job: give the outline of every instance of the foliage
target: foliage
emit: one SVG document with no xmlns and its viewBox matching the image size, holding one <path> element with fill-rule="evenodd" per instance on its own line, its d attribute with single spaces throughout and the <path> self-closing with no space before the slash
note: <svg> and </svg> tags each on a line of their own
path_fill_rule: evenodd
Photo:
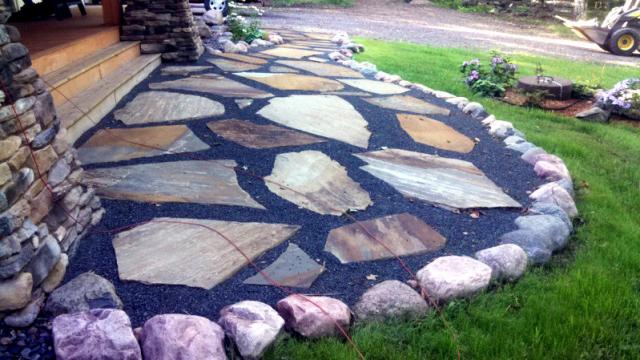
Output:
<svg viewBox="0 0 640 360">
<path fill-rule="evenodd" d="M 630 110 L 634 110 L 636 111 L 640 110 L 640 79 L 636 78 L 632 78 L 630 79 L 626 79 L 619 82 L 610 90 L 601 92 L 597 94 L 598 99 L 607 106 L 608 106 L 617 111 L 622 112 Z"/>
<path fill-rule="evenodd" d="M 232 34 L 232 40 L 235 42 L 242 40 L 250 44 L 253 40 L 263 38 L 263 32 L 260 28 L 260 22 L 256 19 L 247 20 L 245 17 L 231 13 L 227 18 L 227 23 L 229 30 Z"/>
<path fill-rule="evenodd" d="M 521 93 L 525 98 L 525 106 L 541 107 L 544 101 L 549 95 L 548 91 L 542 90 L 535 90 L 533 91 L 522 91 Z"/>
<path fill-rule="evenodd" d="M 544 267 L 533 267 L 517 284 L 505 285 L 443 310 L 448 326 L 435 313 L 416 322 L 393 322 L 356 327 L 352 332 L 354 341 L 368 359 L 456 359 L 460 349 L 460 359 L 637 359 L 640 351 L 640 233 L 640 193 L 638 189 L 640 149 L 640 129 L 623 123 L 602 124 L 579 121 L 539 109 L 518 107 L 475 95 L 459 79 L 457 65 L 465 59 L 486 56 L 482 52 L 459 49 L 446 49 L 406 43 L 391 43 L 373 40 L 356 39 L 367 47 L 367 52 L 357 55 L 357 60 L 374 62 L 383 71 L 400 75 L 405 79 L 482 102 L 486 109 L 500 119 L 509 120 L 527 135 L 527 139 L 564 159 L 571 171 L 578 189 L 578 206 L 586 225 L 577 227 L 569 249 L 555 256 L 552 263 Z M 535 63 L 540 62 L 548 72 L 578 81 L 593 80 L 609 88 L 617 81 L 637 75 L 637 67 L 608 65 L 518 54 L 513 56 L 523 75 L 535 75 Z M 357 357 L 349 343 L 340 339 L 305 341 L 291 337 L 282 341 L 266 355 L 266 359 L 353 359 Z M 414 264 L 411 269 L 416 272 L 421 264 Z"/>
<path fill-rule="evenodd" d="M 510 59 L 493 50 L 491 53 L 491 64 L 490 69 L 485 68 L 479 59 L 475 59 L 463 62 L 460 70 L 465 76 L 465 83 L 470 87 L 473 92 L 483 96 L 498 97 L 503 96 L 506 89 L 512 86 L 515 81 L 515 75 L 518 69 L 517 65 L 511 63 Z"/>
<path fill-rule="evenodd" d="M 572 90 L 572 97 L 578 99 L 591 99 L 595 97 L 598 91 L 598 90 L 602 88 L 599 84 L 586 81 L 584 82 L 574 82 Z"/>
</svg>

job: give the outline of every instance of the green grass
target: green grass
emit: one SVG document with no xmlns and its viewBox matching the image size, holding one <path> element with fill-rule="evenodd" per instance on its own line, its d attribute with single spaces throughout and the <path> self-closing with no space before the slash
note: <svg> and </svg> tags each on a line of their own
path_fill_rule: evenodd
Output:
<svg viewBox="0 0 640 360">
<path fill-rule="evenodd" d="M 462 61 L 475 57 L 488 58 L 486 53 L 360 39 L 368 50 L 357 59 L 375 62 L 381 70 L 401 75 L 405 79 L 481 101 L 489 111 L 501 119 L 509 120 L 526 133 L 528 139 L 563 158 L 573 174 L 579 197 L 578 205 L 584 224 L 577 228 L 569 249 L 555 256 L 551 264 L 542 268 L 533 268 L 517 284 L 507 285 L 465 301 L 454 302 L 443 311 L 450 325 L 450 329 L 435 315 L 414 323 L 392 323 L 354 328 L 352 332 L 354 340 L 368 359 L 455 359 L 458 348 L 463 359 L 639 359 L 640 352 L 640 129 L 618 124 L 603 125 L 583 122 L 535 109 L 516 108 L 497 101 L 475 98 L 462 82 L 458 67 Z M 512 59 L 521 65 L 523 74 L 533 74 L 537 62 L 541 62 L 548 74 L 599 82 L 607 86 L 639 72 L 637 68 L 607 66 L 516 54 Z M 286 337 L 267 355 L 268 359 L 353 359 L 356 355 L 348 344 L 340 340 L 303 341 Z M 453 342 L 449 330 L 455 331 L 457 341 Z"/>
<path fill-rule="evenodd" d="M 298 6 L 328 6 L 349 7 L 353 6 L 353 0 L 270 0 L 269 4 L 273 6 L 287 7 Z"/>
</svg>

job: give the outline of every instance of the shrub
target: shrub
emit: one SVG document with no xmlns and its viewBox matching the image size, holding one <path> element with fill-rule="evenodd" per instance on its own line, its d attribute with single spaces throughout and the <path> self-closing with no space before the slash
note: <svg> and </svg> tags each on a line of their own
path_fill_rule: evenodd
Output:
<svg viewBox="0 0 640 360">
<path fill-rule="evenodd" d="M 490 70 L 484 67 L 479 59 L 464 62 L 461 67 L 461 71 L 465 76 L 465 81 L 472 91 L 483 96 L 499 97 L 503 96 L 507 88 L 510 88 L 514 83 L 516 74 L 518 69 L 517 65 L 513 64 L 509 59 L 494 51 L 492 54 Z"/>
<path fill-rule="evenodd" d="M 232 14 L 227 17 L 227 23 L 229 30 L 232 34 L 232 40 L 235 42 L 242 40 L 251 43 L 254 39 L 259 39 L 263 37 L 263 32 L 260 28 L 260 23 L 257 19 L 253 19 L 249 21 L 245 18 L 239 15 Z"/>
</svg>

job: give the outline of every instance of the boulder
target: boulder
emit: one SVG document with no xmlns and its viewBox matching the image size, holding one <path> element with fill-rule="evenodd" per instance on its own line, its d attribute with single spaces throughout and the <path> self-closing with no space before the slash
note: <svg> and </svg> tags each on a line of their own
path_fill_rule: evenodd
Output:
<svg viewBox="0 0 640 360">
<path fill-rule="evenodd" d="M 524 250 L 531 264 L 543 264 L 549 261 L 551 257 L 553 245 L 549 241 L 549 239 L 545 237 L 540 233 L 529 230 L 516 230 L 505 234 L 500 237 L 501 244 L 515 244 Z"/>
<path fill-rule="evenodd" d="M 13 310 L 21 309 L 30 302 L 32 293 L 33 279 L 31 273 L 21 273 L 12 279 L 0 281 L 0 311 Z"/>
<path fill-rule="evenodd" d="M 610 117 L 611 115 L 611 111 L 605 110 L 596 106 L 576 114 L 576 118 L 586 121 L 605 123 L 609 122 Z"/>
<path fill-rule="evenodd" d="M 479 261 L 469 257 L 463 256 L 444 256 L 436 259 L 417 272 L 416 276 L 421 287 L 426 291 L 426 295 L 433 301 L 444 301 L 457 298 L 470 296 L 486 288 L 489 284 L 491 279 L 492 269 L 487 265 Z"/>
<path fill-rule="evenodd" d="M 467 104 L 462 109 L 465 114 L 468 114 L 476 118 L 485 118 L 487 115 L 485 111 L 483 106 L 479 103 L 475 102 L 471 102 Z"/>
<path fill-rule="evenodd" d="M 345 44 L 350 42 L 350 39 L 347 33 L 345 32 L 338 32 L 330 41 L 339 45 Z"/>
<path fill-rule="evenodd" d="M 224 330 L 228 337 L 234 341 L 240 354 L 243 359 L 257 359 L 261 357 L 264 352 L 276 339 L 280 333 L 284 325 L 284 321 L 272 307 L 266 304 L 255 301 L 243 301 L 223 308 L 220 312 L 221 316 L 218 322 Z"/>
<path fill-rule="evenodd" d="M 206 25 L 220 25 L 224 23 L 224 19 L 223 12 L 220 10 L 213 10 L 213 9 L 205 12 L 202 16 L 202 19 Z"/>
<path fill-rule="evenodd" d="M 279 35 L 274 33 L 270 33 L 268 36 L 268 41 L 274 44 L 278 44 L 276 45 L 282 44 L 284 43 L 284 39 Z"/>
<path fill-rule="evenodd" d="M 60 258 L 57 264 L 53 268 L 45 280 L 41 284 L 42 289 L 47 293 L 52 292 L 55 288 L 59 286 L 63 279 L 68 265 L 68 258 L 67 254 L 61 254 Z"/>
<path fill-rule="evenodd" d="M 42 308 L 45 299 L 44 295 L 41 291 L 40 294 L 33 299 L 29 304 L 19 311 L 11 314 L 5 317 L 4 321 L 8 326 L 21 328 L 30 326 L 36 319 Z"/>
<path fill-rule="evenodd" d="M 44 310 L 55 315 L 79 312 L 97 308 L 109 308 L 122 309 L 123 305 L 122 302 L 116 293 L 115 288 L 109 281 L 102 277 L 91 272 L 87 272 L 79 275 L 67 283 L 52 292 L 49 297 Z"/>
<path fill-rule="evenodd" d="M 140 335 L 140 341 L 145 359 L 164 360 L 199 359 L 216 360 L 227 359 L 223 345 L 224 333 L 220 326 L 204 317 L 179 314 L 166 314 L 164 315 L 157 315 L 145 322 Z"/>
<path fill-rule="evenodd" d="M 142 360 L 140 348 L 132 330 L 130 320 L 126 313 L 120 310 L 108 309 L 95 309 L 78 313 L 60 315 L 53 320 L 52 329 L 56 356 L 58 360 L 103 359 Z"/>
<path fill-rule="evenodd" d="M 562 220 L 557 217 L 550 215 L 530 215 L 517 217 L 514 223 L 522 230 L 528 230 L 540 233 L 540 235 L 548 239 L 548 242 L 551 246 L 550 250 L 555 251 L 563 248 L 566 246 L 571 230 Z"/>
<path fill-rule="evenodd" d="M 538 155 L 536 163 L 535 161 L 534 170 L 538 176 L 546 179 L 555 181 L 565 179 L 571 181 L 571 177 L 569 171 L 563 161 L 556 157 L 552 157 L 548 155 Z"/>
<path fill-rule="evenodd" d="M 539 202 L 553 204 L 558 206 L 571 218 L 577 217 L 578 213 L 575 203 L 571 195 L 560 185 L 552 182 L 543 185 L 531 194 L 529 196 L 530 198 Z"/>
<path fill-rule="evenodd" d="M 547 154 L 545 150 L 539 147 L 533 147 L 521 155 L 521 159 L 528 163 L 532 165 L 534 165 L 539 155 Z"/>
<path fill-rule="evenodd" d="M 354 312 L 358 320 L 367 321 L 382 321 L 390 319 L 405 318 L 418 318 L 428 313 L 429 307 L 424 298 L 407 284 L 396 280 L 388 280 L 375 285 L 366 291 L 362 296 L 354 308 Z"/>
<path fill-rule="evenodd" d="M 544 203 L 535 201 L 527 210 L 527 214 L 532 215 L 549 215 L 556 216 L 566 224 L 569 229 L 573 230 L 573 225 L 569 217 L 564 210 L 557 205 L 550 203 Z"/>
<path fill-rule="evenodd" d="M 528 259 L 527 255 L 522 248 L 514 244 L 505 244 L 475 252 L 475 258 L 491 267 L 492 271 L 491 279 L 501 281 L 514 281 L 521 277 L 526 270 Z"/>
<path fill-rule="evenodd" d="M 489 124 L 489 134 L 496 137 L 500 138 L 504 138 L 510 135 L 509 129 L 513 129 L 513 124 L 509 122 L 500 120 L 495 120 Z"/>
<path fill-rule="evenodd" d="M 306 296 L 294 294 L 279 301 L 275 308 L 285 321 L 286 327 L 307 338 L 318 338 L 328 336 L 334 336 L 342 334 L 342 331 L 348 331 L 351 320 L 351 313 L 347 305 L 339 300 L 333 298 L 322 296 Z"/>
</svg>

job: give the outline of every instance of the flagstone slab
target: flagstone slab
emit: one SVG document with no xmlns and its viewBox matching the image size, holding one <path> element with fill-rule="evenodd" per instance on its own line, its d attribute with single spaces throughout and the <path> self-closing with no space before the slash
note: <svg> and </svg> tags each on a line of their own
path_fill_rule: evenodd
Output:
<svg viewBox="0 0 640 360">
<path fill-rule="evenodd" d="M 308 60 L 315 62 L 321 63 L 325 63 L 329 61 L 328 60 L 323 58 L 312 56 L 307 58 L 309 59 Z"/>
<path fill-rule="evenodd" d="M 216 56 L 228 59 L 240 61 L 247 63 L 259 65 L 264 65 L 268 63 L 268 61 L 264 59 L 253 56 L 245 55 L 234 53 L 221 53 L 216 55 Z"/>
<path fill-rule="evenodd" d="M 322 142 L 326 140 L 296 131 L 272 125 L 260 125 L 247 121 L 231 119 L 231 120 L 214 121 L 207 124 L 210 130 L 228 140 L 232 141 L 249 148 L 259 149 L 305 145 Z"/>
<path fill-rule="evenodd" d="M 185 125 L 172 125 L 168 126 L 158 126 L 139 128 L 115 129 L 101 129 L 78 149 L 78 157 L 83 164 L 88 164 L 121 161 L 144 157 L 148 157 L 160 155 L 200 151 L 209 149 L 208 145 L 203 142 Z"/>
<path fill-rule="evenodd" d="M 346 67 L 329 64 L 320 63 L 312 61 L 286 60 L 276 60 L 277 63 L 298 69 L 310 72 L 319 76 L 331 76 L 355 78 L 362 78 L 363 76 L 358 72 Z"/>
<path fill-rule="evenodd" d="M 260 65 L 253 64 L 226 59 L 215 58 L 207 60 L 210 63 L 221 69 L 223 71 L 228 72 L 249 71 L 258 69 L 262 66 Z"/>
<path fill-rule="evenodd" d="M 257 114 L 282 125 L 316 135 L 333 139 L 366 149 L 371 134 L 367 128 L 368 123 L 356 109 L 348 102 L 338 96 L 330 95 L 293 95 L 288 97 L 280 97 L 269 100 L 269 104 L 260 110 Z"/>
<path fill-rule="evenodd" d="M 244 254 L 252 260 L 291 237 L 299 230 L 299 226 L 282 224 L 257 223 L 175 218 L 156 218 L 149 222 L 118 234 L 113 241 L 120 279 L 126 281 L 136 281 L 148 284 L 182 285 L 206 289 L 210 289 L 228 278 L 247 265 L 247 260 L 229 241 L 233 242 Z"/>
<path fill-rule="evenodd" d="M 167 89 L 189 91 L 194 91 L 212 94 L 227 97 L 263 98 L 268 98 L 273 96 L 273 94 L 252 87 L 216 74 L 204 74 L 180 79 L 155 83 L 150 83 L 149 88 L 156 90 L 162 90 Z"/>
<path fill-rule="evenodd" d="M 446 239 L 430 226 L 414 216 L 407 213 L 402 213 L 366 221 L 362 221 L 331 230 L 327 238 L 324 250 L 329 252 L 338 258 L 342 264 L 348 263 L 377 260 L 391 258 L 398 256 L 414 255 L 439 250 L 445 245 Z"/>
<path fill-rule="evenodd" d="M 394 84 L 375 80 L 363 79 L 340 79 L 338 80 L 348 85 L 359 89 L 365 91 L 380 95 L 391 95 L 404 93 L 410 91 L 410 90 L 404 87 Z"/>
<path fill-rule="evenodd" d="M 270 66 L 268 70 L 269 72 L 276 73 L 299 73 L 299 71 L 298 70 L 283 66 L 279 66 L 275 65 L 276 66 Z"/>
<path fill-rule="evenodd" d="M 325 270 L 323 266 L 319 264 L 305 253 L 301 248 L 294 244 L 290 244 L 285 252 L 281 255 L 270 265 L 255 275 L 245 280 L 243 283 L 251 285 L 273 285 L 271 280 L 275 281 L 282 286 L 300 288 L 309 288 L 313 283 Z M 266 278 L 262 273 L 266 274 Z"/>
<path fill-rule="evenodd" d="M 476 143 L 471 139 L 457 131 L 453 128 L 439 121 L 418 115 L 404 114 L 397 114 L 398 120 L 401 126 L 416 142 L 432 146 L 440 149 L 464 153 L 468 153 L 472 151 Z"/>
<path fill-rule="evenodd" d="M 439 106 L 434 105 L 425 101 L 411 96 L 403 95 L 397 95 L 399 96 L 382 97 L 378 97 L 364 100 L 372 104 L 384 108 L 394 110 L 410 112 L 426 115 L 439 115 L 450 116 L 450 110 Z"/>
<path fill-rule="evenodd" d="M 211 69 L 211 66 L 166 66 L 161 69 L 161 74 L 166 76 L 170 75 L 179 76 L 187 76 L 193 73 L 199 72 Z"/>
<path fill-rule="evenodd" d="M 119 120 L 128 125 L 144 124 L 173 121 L 182 120 L 190 120 L 223 115 L 225 110 L 224 106 L 220 103 L 200 96 L 160 91 L 150 91 L 138 94 L 133 100 L 126 104 L 124 108 L 119 109 L 114 112 L 115 119 Z"/>
<path fill-rule="evenodd" d="M 263 51 L 261 52 L 264 54 L 270 55 L 278 57 L 291 58 L 300 59 L 309 56 L 319 55 L 323 53 L 322 52 L 307 50 L 293 48 L 287 47 L 278 47 Z"/>
<path fill-rule="evenodd" d="M 240 72 L 233 75 L 235 75 L 259 82 L 261 83 L 280 90 L 287 90 L 316 91 L 322 92 L 329 91 L 338 91 L 344 88 L 342 84 L 334 80 L 320 77 L 306 75 L 292 74 L 284 73 L 286 74 L 253 72 Z"/>
<path fill-rule="evenodd" d="M 332 215 L 339 216 L 350 210 L 365 210 L 372 202 L 368 193 L 349 177 L 345 168 L 322 152 L 307 150 L 307 151 L 279 154 L 276 158 L 272 173 L 264 179 L 269 190 L 280 197 L 301 207 L 323 215 Z"/>
<path fill-rule="evenodd" d="M 237 164 L 232 160 L 212 160 L 208 161 L 185 161 L 154 163 L 87 170 L 85 177 L 87 184 L 95 186 L 98 195 L 109 199 L 128 200 L 153 203 L 172 202 L 242 206 L 263 209 L 265 208 L 254 200 L 239 186 L 234 168 Z"/>
<path fill-rule="evenodd" d="M 481 171 L 470 162 L 397 149 L 388 149 L 379 151 L 356 154 L 354 155 L 369 164 L 361 167 L 361 169 L 386 182 L 408 198 L 414 198 L 449 209 L 521 207 L 519 203 L 506 194 Z"/>
<path fill-rule="evenodd" d="M 253 101 L 253 99 L 235 99 L 234 101 L 239 108 L 242 109 L 243 109 L 252 105 Z"/>
</svg>

